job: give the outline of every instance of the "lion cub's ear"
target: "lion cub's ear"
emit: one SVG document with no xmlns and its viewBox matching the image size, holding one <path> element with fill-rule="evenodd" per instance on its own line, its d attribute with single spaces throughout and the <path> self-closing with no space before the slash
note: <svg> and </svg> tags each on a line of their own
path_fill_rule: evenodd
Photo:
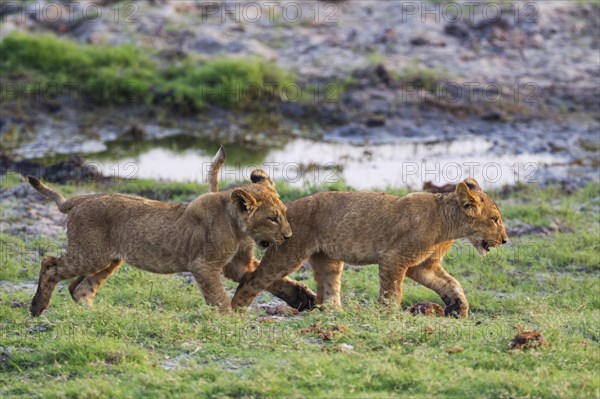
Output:
<svg viewBox="0 0 600 399">
<path fill-rule="evenodd" d="M 256 183 L 267 184 L 274 188 L 274 182 L 273 180 L 264 170 L 260 169 L 256 169 L 252 171 L 251 175 L 251 179 L 252 183 Z"/>
<path fill-rule="evenodd" d="M 480 208 L 479 199 L 474 195 L 469 187 L 466 182 L 460 182 L 457 186 L 455 191 L 457 200 L 462 208 L 467 214 L 471 216 L 475 216 L 480 213 Z"/>
<path fill-rule="evenodd" d="M 251 213 L 257 208 L 257 202 L 253 196 L 247 192 L 242 189 L 237 188 L 233 190 L 231 194 L 231 200 L 232 202 L 240 212 L 244 212 Z"/>
<path fill-rule="evenodd" d="M 473 178 L 466 178 L 464 181 L 464 182 L 468 187 L 470 190 L 481 191 L 482 191 L 478 182 Z"/>
</svg>

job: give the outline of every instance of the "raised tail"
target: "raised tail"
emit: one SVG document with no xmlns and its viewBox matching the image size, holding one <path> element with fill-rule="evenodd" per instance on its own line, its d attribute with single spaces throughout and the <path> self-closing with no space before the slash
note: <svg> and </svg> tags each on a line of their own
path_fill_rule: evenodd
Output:
<svg viewBox="0 0 600 399">
<path fill-rule="evenodd" d="M 28 181 L 32 187 L 46 197 L 56 202 L 59 209 L 62 213 L 66 213 L 66 209 L 64 209 L 63 205 L 66 200 L 61 194 L 56 191 L 45 185 L 38 179 L 32 176 L 27 176 Z"/>
<path fill-rule="evenodd" d="M 222 145 L 212 160 L 208 173 L 209 188 L 209 192 L 218 192 L 218 177 L 220 169 L 225 159 L 225 151 Z"/>
</svg>

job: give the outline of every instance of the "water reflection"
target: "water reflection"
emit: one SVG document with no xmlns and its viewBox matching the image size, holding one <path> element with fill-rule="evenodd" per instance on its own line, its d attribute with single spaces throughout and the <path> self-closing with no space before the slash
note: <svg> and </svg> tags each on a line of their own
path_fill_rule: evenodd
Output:
<svg viewBox="0 0 600 399">
<path fill-rule="evenodd" d="M 221 174 L 221 180 L 236 181 L 248 179 L 252 168 L 262 167 L 276 179 L 284 179 L 292 185 L 315 184 L 328 184 L 343 179 L 351 186 L 358 189 L 368 189 L 392 187 L 408 187 L 419 190 L 426 180 L 441 184 L 458 181 L 470 176 L 479 180 L 484 187 L 535 181 L 542 169 L 548 165 L 563 162 L 561 158 L 548 154 L 496 155 L 491 154 L 493 143 L 478 137 L 467 137 L 460 139 L 441 142 L 408 142 L 383 145 L 358 146 L 349 144 L 318 142 L 302 139 L 293 140 L 282 147 L 257 151 L 235 146 L 227 146 L 227 159 Z M 112 149 L 112 160 L 102 156 L 95 159 L 102 169 L 123 177 L 132 177 L 203 182 L 211 159 L 218 146 L 213 143 L 201 143 L 195 138 L 166 147 L 148 143 L 121 157 Z"/>
</svg>

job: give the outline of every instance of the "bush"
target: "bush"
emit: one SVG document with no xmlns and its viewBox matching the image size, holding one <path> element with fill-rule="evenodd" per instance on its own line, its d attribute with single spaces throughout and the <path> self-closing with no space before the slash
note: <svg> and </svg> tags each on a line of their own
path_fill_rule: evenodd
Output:
<svg viewBox="0 0 600 399">
<path fill-rule="evenodd" d="M 62 95 L 71 88 L 88 99 L 99 104 L 120 104 L 137 100 L 146 96 L 152 84 L 158 81 L 159 75 L 156 64 L 134 47 L 127 45 L 113 47 L 103 46 L 82 45 L 72 41 L 60 39 L 50 35 L 31 35 L 13 32 L 0 43 L 0 51 L 3 55 L 0 65 L 0 73 L 10 81 L 24 82 L 28 92 L 48 93 L 52 91 Z"/>
<path fill-rule="evenodd" d="M 24 83 L 27 92 L 53 93 L 59 95 L 73 89 L 87 100 L 100 105 L 140 102 L 171 105 L 185 111 L 197 111 L 209 104 L 230 108 L 248 108 L 266 102 L 282 100 L 284 87 L 294 84 L 294 77 L 271 63 L 255 58 L 217 58 L 203 62 L 195 61 L 188 57 L 179 64 L 163 70 L 146 54 L 131 45 L 110 46 L 96 46 L 83 44 L 49 35 L 32 35 L 13 32 L 0 43 L 0 51 L 3 55 L 0 65 L 0 71 L 6 83 Z M 5 85 L 3 100 L 16 98 L 23 92 L 10 92 Z"/>
<path fill-rule="evenodd" d="M 216 58 L 196 67 L 189 61 L 182 65 L 169 68 L 165 74 L 166 82 L 164 86 L 175 104 L 186 104 L 194 108 L 201 108 L 207 103 L 229 108 L 248 108 L 258 103 L 264 102 L 277 101 L 282 98 L 284 89 L 294 84 L 294 78 L 288 73 L 265 61 L 255 58 L 244 59 L 222 58 Z"/>
</svg>

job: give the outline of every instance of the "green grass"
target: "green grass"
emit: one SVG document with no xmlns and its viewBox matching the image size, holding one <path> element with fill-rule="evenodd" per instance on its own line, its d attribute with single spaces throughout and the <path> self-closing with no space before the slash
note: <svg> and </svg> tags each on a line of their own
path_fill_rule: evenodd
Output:
<svg viewBox="0 0 600 399">
<path fill-rule="evenodd" d="M 286 91 L 295 86 L 295 77 L 269 62 L 256 58 L 216 58 L 204 61 L 188 57 L 179 64 L 162 69 L 147 52 L 130 45 L 111 46 L 82 44 L 50 35 L 33 35 L 21 33 L 11 33 L 0 42 L 0 51 L 4 55 L 0 61 L 0 73 L 7 82 L 24 84 L 26 89 L 14 92 L 9 85 L 3 98 L 7 100 L 18 98 L 25 92 L 34 92 L 49 100 L 75 92 L 84 99 L 102 105 L 137 103 L 150 103 L 172 106 L 182 112 L 196 112 L 211 104 L 227 108 L 246 109 L 273 102 L 285 100 Z"/>
<path fill-rule="evenodd" d="M 215 58 L 200 68 L 189 62 L 168 68 L 164 76 L 167 81 L 164 85 L 164 90 L 170 94 L 170 100 L 177 104 L 191 104 L 192 108 L 200 108 L 209 103 L 229 108 L 247 108 L 256 105 L 259 100 L 265 101 L 282 100 L 287 89 L 293 88 L 295 81 L 293 76 L 258 58 L 252 58 L 244 60 L 223 58 Z"/>
<path fill-rule="evenodd" d="M 495 397 L 600 398 L 600 298 L 599 293 L 600 250 L 599 187 L 594 183 L 568 196 L 556 188 L 543 189 L 524 186 L 509 194 L 493 193 L 509 225 L 515 219 L 537 226 L 563 225 L 560 233 L 511 237 L 510 244 L 481 259 L 468 244 L 457 242 L 444 261 L 445 268 L 462 283 L 471 305 L 469 321 L 441 318 L 413 317 L 405 311 L 389 311 L 377 305 L 378 278 L 376 266 L 346 267 L 342 280 L 344 312 L 314 311 L 277 320 L 254 308 L 243 314 L 220 315 L 205 306 L 197 287 L 178 275 L 156 275 L 125 266 L 102 287 L 91 310 L 73 303 L 65 286 L 55 291 L 49 311 L 37 319 L 28 318 L 27 308 L 33 293 L 22 290 L 0 290 L 0 397 L 313 397 L 318 398 Z M 47 245 L 50 239 L 43 237 L 30 242 L 4 234 L 0 236 L 3 264 L 0 281 L 15 283 L 36 279 L 40 258 L 35 249 Z M 178 190 L 182 198 L 206 191 L 202 185 L 142 181 L 109 187 L 63 186 L 60 191 L 101 191 Z M 538 350 L 508 352 L 508 344 L 519 328 L 534 328 L 542 332 L 551 344 Z M 403 309 L 420 300 L 442 303 L 435 293 L 408 280 L 404 289 Z M 323 189 L 348 189 L 344 185 L 298 189 L 281 184 L 277 187 L 286 201 Z M 316 323 L 334 332 L 332 340 L 324 340 L 316 334 L 301 331 Z M 315 287 L 310 271 L 301 268 L 293 277 Z M 24 247 L 31 256 L 13 258 L 11 248 Z M 445 349 L 451 346 L 462 346 L 463 352 L 450 354 Z M 232 293 L 236 285 L 226 281 L 226 287 Z M 270 295 L 263 294 L 258 301 L 270 301 Z M 17 183 L 9 179 L 2 184 L 6 186 Z M 405 190 L 388 190 L 403 195 Z"/>
<path fill-rule="evenodd" d="M 0 42 L 0 50 L 4 55 L 0 63 L 0 72 L 6 78 L 24 81 L 29 89 L 39 90 L 40 93 L 51 92 L 62 94 L 69 85 L 75 85 L 76 90 L 85 93 L 100 104 L 109 103 L 119 104 L 139 100 L 143 94 L 149 92 L 152 84 L 159 80 L 158 66 L 140 51 L 130 45 L 112 46 L 96 46 L 79 44 L 73 41 L 61 39 L 51 35 L 32 35 L 20 33 L 11 33 Z"/>
</svg>

